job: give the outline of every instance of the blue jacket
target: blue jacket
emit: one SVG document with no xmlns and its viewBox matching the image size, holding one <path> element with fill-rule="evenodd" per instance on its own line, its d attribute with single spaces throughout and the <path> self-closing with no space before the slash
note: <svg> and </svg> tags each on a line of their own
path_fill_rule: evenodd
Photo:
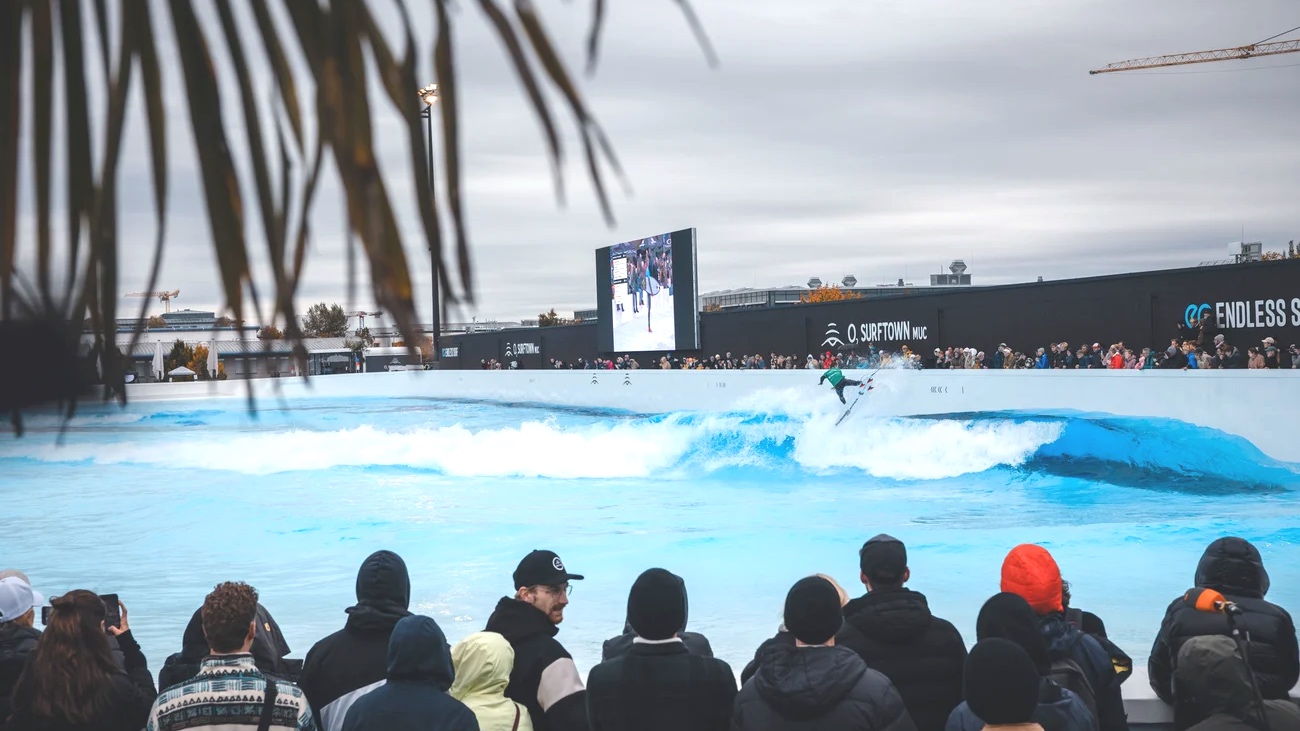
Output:
<svg viewBox="0 0 1300 731">
<path fill-rule="evenodd" d="M 1049 656 L 1054 660 L 1065 657 L 1074 661 L 1087 677 L 1096 701 L 1099 731 L 1127 731 L 1126 715 L 1120 688 L 1121 682 L 1110 655 L 1098 640 L 1070 624 L 1062 614 L 1055 613 L 1040 617 L 1040 630 L 1048 643 Z"/>
<path fill-rule="evenodd" d="M 475 715 L 464 704 L 447 694 L 454 677 L 450 648 L 443 632 L 432 618 L 415 615 L 401 619 L 393 629 L 388 650 L 387 680 L 385 684 L 358 699 L 348 711 L 342 727 L 344 731 L 480 731 Z"/>
<path fill-rule="evenodd" d="M 1041 678 L 1038 705 L 1033 714 L 1032 721 L 1040 725 L 1044 731 L 1093 731 L 1097 728 L 1092 713 L 1082 699 L 1071 691 L 1057 685 L 1047 678 Z M 986 725 L 969 707 L 965 701 L 951 712 L 944 731 L 982 731 Z"/>
<path fill-rule="evenodd" d="M 1048 355 L 1045 353 L 1037 357 L 1036 368 L 1041 369 L 1046 369 L 1050 368 L 1050 361 Z"/>
</svg>

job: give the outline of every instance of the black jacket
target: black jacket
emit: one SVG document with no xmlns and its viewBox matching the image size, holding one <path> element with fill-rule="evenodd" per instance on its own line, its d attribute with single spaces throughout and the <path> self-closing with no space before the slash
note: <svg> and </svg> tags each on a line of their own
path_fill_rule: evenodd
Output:
<svg viewBox="0 0 1300 731">
<path fill-rule="evenodd" d="M 778 644 L 763 650 L 755 676 L 746 683 L 737 696 L 731 728 L 737 731 L 915 731 L 915 726 L 896 690 L 884 675 L 870 669 L 854 651 L 839 647 L 797 647 Z"/>
<path fill-rule="evenodd" d="M 346 610 L 348 617 L 344 628 L 320 640 L 307 653 L 299 683 L 315 715 L 321 731 L 338 731 L 351 704 L 387 677 L 387 656 L 390 637 L 397 622 L 409 614 L 410 581 L 406 566 L 400 557 L 388 551 L 380 551 L 368 557 L 359 570 L 356 585 L 357 605 Z"/>
<path fill-rule="evenodd" d="M 1127 719 L 1120 686 L 1127 675 L 1121 675 L 1113 659 L 1116 653 L 1108 650 L 1102 639 L 1087 634 L 1067 621 L 1062 613 L 1053 613 L 1040 617 L 1040 630 L 1047 642 L 1049 657 L 1054 662 L 1064 659 L 1072 660 L 1087 678 L 1095 699 L 1099 731 L 1127 731 Z"/>
<path fill-rule="evenodd" d="M 10 715 L 10 697 L 25 666 L 26 658 L 37 646 L 41 633 L 34 628 L 18 626 L 15 622 L 0 623 L 0 726 Z"/>
<path fill-rule="evenodd" d="M 629 623 L 625 623 L 623 633 L 604 641 L 602 648 L 602 663 L 623 656 L 632 648 L 634 639 L 636 635 Z M 677 634 L 690 654 L 708 658 L 713 658 L 711 645 L 705 636 L 699 633 L 689 632 L 684 630 Z"/>
<path fill-rule="evenodd" d="M 1179 664 L 1177 672 L 1178 684 L 1194 702 L 1195 724 L 1189 727 L 1195 731 L 1261 731 L 1257 722 L 1261 709 L 1271 731 L 1281 731 L 1300 728 L 1300 710 L 1293 702 L 1285 700 L 1264 701 L 1261 708 L 1257 704 L 1245 663 L 1235 642 L 1224 638 L 1207 638 L 1187 644 L 1180 657 L 1186 660 Z"/>
<path fill-rule="evenodd" d="M 432 618 L 421 616 L 412 616 L 399 622 L 391 634 L 386 667 L 387 680 L 381 685 L 352 703 L 341 724 L 342 731 L 480 731 L 477 719 L 470 709 L 446 693 L 454 679 L 450 648 L 444 634 Z"/>
<path fill-rule="evenodd" d="M 258 669 L 277 678 L 293 682 L 297 681 L 300 669 L 300 663 L 286 658 L 290 649 L 277 623 L 267 610 L 259 603 L 256 610 L 257 629 L 251 651 Z M 193 615 L 183 634 L 182 651 L 167 657 L 159 673 L 159 688 L 164 689 L 184 682 L 198 674 L 200 662 L 209 654 L 209 648 L 202 628 L 200 607 Z"/>
<path fill-rule="evenodd" d="M 1266 699 L 1284 699 L 1300 678 L 1300 655 L 1294 622 L 1286 610 L 1263 599 L 1269 589 L 1269 579 L 1257 550 L 1241 538 L 1218 539 L 1208 547 L 1198 565 L 1195 578 L 1196 587 L 1217 590 L 1243 610 L 1243 615 L 1238 621 L 1239 627 L 1249 633 L 1249 658 L 1262 696 Z M 1230 634 L 1226 616 L 1198 611 L 1180 597 L 1170 603 L 1150 655 L 1149 674 L 1152 687 L 1161 698 L 1170 703 L 1176 701 L 1172 680 L 1176 668 L 1176 658 L 1183 643 L 1195 636 Z"/>
<path fill-rule="evenodd" d="M 635 643 L 624 655 L 601 663 L 592 669 L 588 678 L 587 703 L 590 728 L 594 731 L 657 731 L 664 729 L 687 731 L 727 731 L 737 690 L 733 671 L 724 661 L 691 653 L 683 643 L 679 641 L 666 644 Z"/>
<path fill-rule="evenodd" d="M 795 647 L 795 638 L 782 625 L 774 636 L 761 643 L 755 653 L 754 658 L 741 670 L 740 681 L 742 686 L 750 680 L 757 671 L 764 652 L 767 648 L 776 646 Z"/>
<path fill-rule="evenodd" d="M 8 726 L 4 726 L 6 731 L 138 731 L 144 727 L 157 694 L 145 657 L 130 631 L 117 637 L 126 670 L 116 671 L 112 679 L 111 708 L 100 717 L 87 724 L 78 725 L 39 722 L 34 719 L 22 708 L 16 707 L 12 709 L 13 716 Z M 18 693 L 24 692 L 19 688 Z"/>
<path fill-rule="evenodd" d="M 923 594 L 903 588 L 879 588 L 848 603 L 844 608 L 845 622 L 836 638 L 836 644 L 854 651 L 866 662 L 867 666 L 884 674 L 898 691 L 919 731 L 942 731 L 952 710 L 963 700 L 963 670 L 967 652 L 961 635 L 952 624 L 931 614 Z"/>
<path fill-rule="evenodd" d="M 1057 685 L 1047 678 L 1040 678 L 1039 699 L 1031 720 L 1041 726 L 1044 731 L 1095 731 L 1097 727 L 1095 718 L 1084 701 L 1072 692 Z M 954 709 L 945 726 L 945 731 L 982 731 L 987 725 L 969 707 L 964 701 Z"/>
<path fill-rule="evenodd" d="M 545 614 L 531 605 L 510 597 L 503 597 L 488 620 L 485 631 L 500 633 L 511 645 L 516 655 L 505 696 L 527 707 L 535 731 L 583 731 L 588 728 L 586 705 L 586 692 L 571 656 L 555 638 L 558 628 Z"/>
</svg>

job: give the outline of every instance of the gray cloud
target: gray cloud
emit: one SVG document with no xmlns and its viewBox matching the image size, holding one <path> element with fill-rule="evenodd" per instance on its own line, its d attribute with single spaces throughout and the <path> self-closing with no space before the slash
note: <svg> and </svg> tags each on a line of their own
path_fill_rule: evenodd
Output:
<svg viewBox="0 0 1300 731">
<path fill-rule="evenodd" d="M 832 281 L 852 272 L 861 282 L 920 281 L 952 258 L 965 258 L 978 284 L 1193 265 L 1226 256 L 1226 243 L 1245 235 L 1275 248 L 1300 235 L 1295 203 L 1300 177 L 1296 56 L 1093 77 L 1086 70 L 1130 57 L 1230 46 L 1255 41 L 1296 24 L 1290 3 L 1272 0 L 1228 7 L 1206 0 L 1063 0 L 1059 2 L 918 0 L 818 2 L 695 0 L 723 61 L 710 71 L 672 2 L 612 4 L 599 73 L 583 82 L 588 100 L 612 139 L 635 192 L 631 197 L 614 196 L 618 226 L 602 224 L 572 133 L 566 133 L 567 206 L 558 208 L 541 134 L 495 39 L 468 3 L 457 13 L 466 169 L 465 200 L 470 218 L 480 317 L 527 318 L 553 306 L 562 312 L 595 304 L 592 249 L 622 240 L 693 225 L 699 232 L 700 283 L 703 290 L 802 283 L 812 274 Z M 164 286 L 183 288 L 182 307 L 214 307 L 220 304 L 201 193 L 188 152 L 188 123 L 182 105 L 172 120 L 173 150 L 185 151 L 174 167 Z M 300 300 L 344 300 L 346 276 L 338 187 L 330 182 L 317 199 L 314 246 Z M 136 139 L 124 173 L 124 292 L 142 285 L 153 229 L 146 146 Z M 405 224 L 419 303 L 428 300 L 427 255 L 418 247 L 403 131 L 395 118 L 378 121 L 379 156 Z M 550 25 L 575 72 L 580 70 L 587 17 L 582 4 L 550 6 Z M 364 277 L 356 304 L 369 307 Z M 257 211 L 248 185 L 250 231 Z M 242 130 L 242 122 L 228 112 L 226 126 Z M 387 105 L 377 84 L 371 102 Z M 416 15 L 421 32 L 432 23 Z"/>
</svg>

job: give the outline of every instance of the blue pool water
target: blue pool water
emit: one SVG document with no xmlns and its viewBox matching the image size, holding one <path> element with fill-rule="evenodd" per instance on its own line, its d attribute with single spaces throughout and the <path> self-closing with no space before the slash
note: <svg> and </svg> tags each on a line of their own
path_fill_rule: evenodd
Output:
<svg viewBox="0 0 1300 731">
<path fill-rule="evenodd" d="M 411 567 L 414 610 L 436 617 L 453 641 L 482 628 L 497 598 L 510 592 L 513 566 L 530 548 L 554 548 L 586 580 L 577 586 L 560 635 L 585 671 L 598 661 L 601 641 L 621 630 L 628 587 L 642 569 L 660 565 L 685 577 L 691 597 L 690 628 L 708 634 L 718 654 L 738 669 L 779 623 L 784 592 L 799 576 L 825 571 L 858 595 L 857 548 L 869 536 L 887 531 L 908 543 L 914 587 L 971 641 L 977 608 L 998 588 L 1001 559 L 1018 542 L 1048 545 L 1074 586 L 1075 604 L 1100 613 L 1117 643 L 1143 662 L 1168 601 L 1189 587 L 1203 546 L 1222 535 L 1242 535 L 1259 546 L 1274 580 L 1269 598 L 1296 611 L 1300 600 L 1300 466 L 1273 461 L 1239 438 L 1174 422 L 1077 416 L 974 415 L 909 419 L 855 415 L 836 429 L 832 405 L 789 404 L 761 413 L 643 415 L 416 399 L 320 399 L 262 402 L 253 417 L 240 399 L 86 408 L 61 437 L 56 415 L 30 416 L 26 437 L 0 439 L 0 497 L 5 505 L 0 567 L 21 567 L 47 595 L 77 588 L 120 593 L 154 670 L 179 646 L 183 625 L 214 583 L 239 578 L 255 585 L 300 658 L 315 640 L 342 626 L 360 561 L 375 549 L 395 549 Z"/>
</svg>

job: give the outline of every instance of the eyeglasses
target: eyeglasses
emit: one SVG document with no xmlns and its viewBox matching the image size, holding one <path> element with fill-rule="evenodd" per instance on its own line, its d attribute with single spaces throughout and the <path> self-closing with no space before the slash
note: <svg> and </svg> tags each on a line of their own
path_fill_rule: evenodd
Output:
<svg viewBox="0 0 1300 731">
<path fill-rule="evenodd" d="M 539 585 L 533 588 L 537 590 L 543 591 L 554 596 L 565 595 L 571 595 L 573 591 L 573 586 L 567 583 L 562 585 Z"/>
</svg>

